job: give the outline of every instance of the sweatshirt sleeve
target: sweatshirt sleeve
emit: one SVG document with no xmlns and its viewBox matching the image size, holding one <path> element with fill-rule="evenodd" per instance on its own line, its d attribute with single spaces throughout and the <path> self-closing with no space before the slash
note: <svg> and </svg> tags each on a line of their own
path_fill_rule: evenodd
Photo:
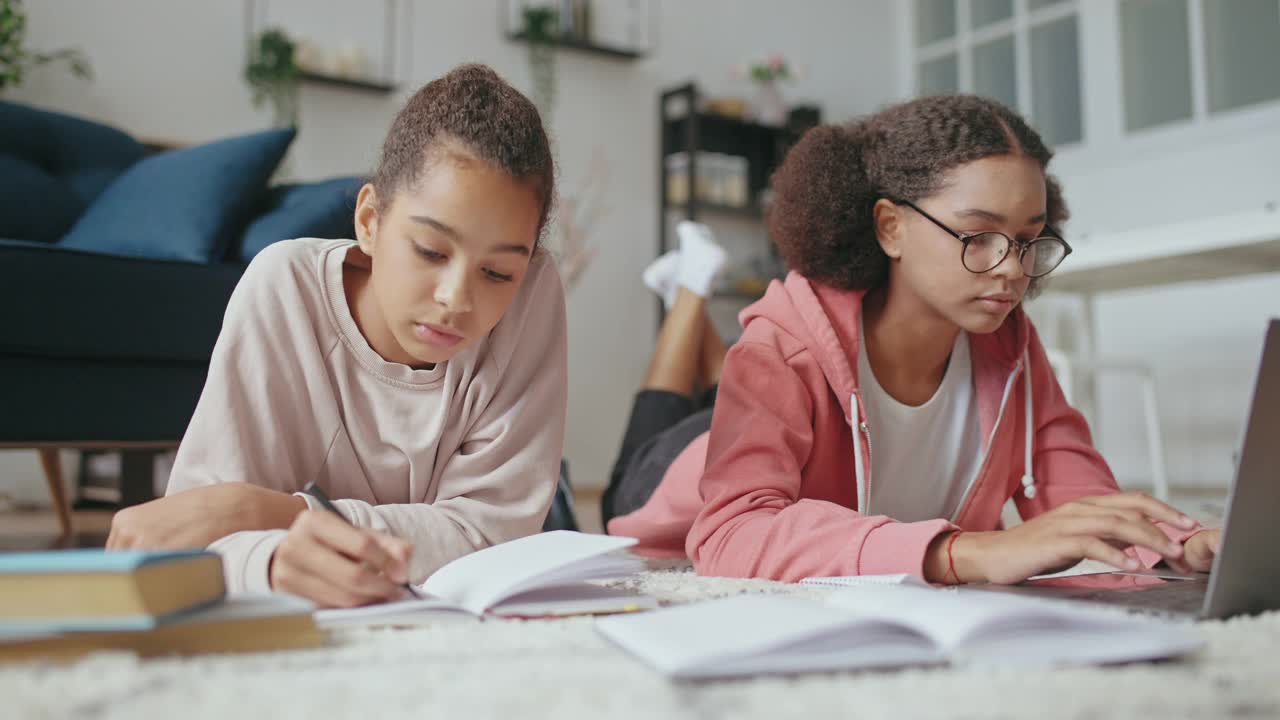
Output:
<svg viewBox="0 0 1280 720">
<path fill-rule="evenodd" d="M 282 492 L 295 492 L 315 471 L 320 448 L 334 432 L 334 426 L 314 404 L 305 379 L 307 372 L 315 372 L 326 348 L 298 348 L 298 342 L 324 342 L 310 332 L 287 332 L 287 328 L 310 323 L 308 319 L 288 316 L 288 312 L 303 313 L 304 301 L 294 274 L 308 272 L 291 240 L 271 245 L 254 258 L 232 295 L 212 354 L 206 382 L 175 459 L 165 494 L 172 495 L 192 488 L 230 482 L 246 482 Z M 230 591 L 268 591 L 267 567 L 271 556 L 285 530 L 238 532 L 214 542 L 208 548 L 221 554 Z M 284 418 L 308 418 L 306 425 L 280 420 Z"/>
<path fill-rule="evenodd" d="M 384 531 L 411 542 L 415 548 L 410 570 L 411 582 L 420 582 L 447 562 L 479 549 L 540 531 L 555 492 L 563 449 L 567 388 L 567 334 L 563 287 L 552 263 L 544 256 L 542 269 L 526 279 L 534 284 L 509 311 L 492 336 L 493 353 L 504 366 L 496 379 L 496 388 L 487 403 L 467 419 L 471 426 L 454 455 L 439 460 L 445 464 L 434 503 L 372 505 L 352 498 L 333 502 L 355 525 Z"/>
<path fill-rule="evenodd" d="M 804 351 L 788 362 L 777 349 L 761 343 L 741 342 L 730 349 L 725 362 L 710 433 L 707 464 L 699 486 L 704 502 L 688 536 L 686 549 L 699 574 L 795 581 L 805 577 L 892 573 L 910 573 L 922 577 L 925 552 L 934 538 L 954 526 L 942 519 L 902 524 L 884 516 L 868 516 L 833 502 L 800 498 L 802 473 L 814 444 L 812 387 L 827 387 L 819 368 Z M 847 482 L 855 482 L 853 463 L 849 462 Z"/>
<path fill-rule="evenodd" d="M 222 557 L 224 572 L 229 592 L 267 593 L 272 591 L 269 576 L 270 564 L 276 549 L 286 536 L 287 529 L 242 531 L 221 538 L 210 544 L 208 549 L 217 553 Z"/>
<path fill-rule="evenodd" d="M 1020 488 L 1015 492 L 1015 502 L 1022 518 L 1028 520 L 1068 502 L 1087 497 L 1115 494 L 1121 491 L 1109 467 L 1093 444 L 1089 427 L 1082 414 L 1068 403 L 1048 360 L 1047 355 L 1034 327 L 1029 325 L 1028 370 L 1031 374 L 1034 421 L 1033 464 L 1036 490 L 1035 498 L 1027 499 Z M 1156 523 L 1173 541 L 1182 542 L 1200 529 L 1184 530 L 1162 523 Z M 1149 567 L 1159 563 L 1161 556 L 1144 549 L 1136 551 L 1140 560 Z"/>
</svg>

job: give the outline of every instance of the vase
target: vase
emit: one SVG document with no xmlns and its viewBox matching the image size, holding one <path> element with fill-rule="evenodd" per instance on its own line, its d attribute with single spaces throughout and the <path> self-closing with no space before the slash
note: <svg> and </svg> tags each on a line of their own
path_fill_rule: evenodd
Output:
<svg viewBox="0 0 1280 720">
<path fill-rule="evenodd" d="M 787 116 L 787 107 L 778 83 L 774 81 L 767 81 L 758 83 L 756 95 L 753 101 L 752 114 L 755 121 L 763 125 L 782 126 L 786 124 Z"/>
</svg>

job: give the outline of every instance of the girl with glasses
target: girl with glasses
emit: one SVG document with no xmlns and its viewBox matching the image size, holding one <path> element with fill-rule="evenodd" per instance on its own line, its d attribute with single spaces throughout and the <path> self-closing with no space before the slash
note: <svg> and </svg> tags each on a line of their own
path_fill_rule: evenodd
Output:
<svg viewBox="0 0 1280 720">
<path fill-rule="evenodd" d="M 1066 402 L 1023 304 L 1072 250 L 1057 230 L 1068 216 L 1059 185 L 1047 171 L 1052 153 L 1021 117 L 996 102 L 969 95 L 915 99 L 841 126 L 821 126 L 801 138 L 772 179 L 775 200 L 768 214 L 769 230 L 792 272 L 739 316 L 745 332 L 724 358 L 708 431 L 693 438 L 659 474 L 645 455 L 671 456 L 670 436 L 690 437 L 689 418 L 642 441 L 631 432 L 609 496 L 612 533 L 636 536 L 650 553 L 689 556 L 700 574 L 796 580 L 809 576 L 910 573 L 936 583 L 1013 583 L 1090 559 L 1131 570 L 1163 563 L 1181 570 L 1208 570 L 1219 538 L 1175 509 L 1140 493 L 1121 493 L 1082 416 Z M 1000 511 L 1012 497 L 1024 522 L 1003 529 Z M 685 291 L 676 297 L 693 303 L 700 299 Z"/>
</svg>

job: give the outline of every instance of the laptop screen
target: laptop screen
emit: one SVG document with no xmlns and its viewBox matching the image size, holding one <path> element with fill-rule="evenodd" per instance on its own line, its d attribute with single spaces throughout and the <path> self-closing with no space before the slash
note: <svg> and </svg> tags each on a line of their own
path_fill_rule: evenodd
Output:
<svg viewBox="0 0 1280 720">
<path fill-rule="evenodd" d="M 1280 508 L 1280 320 L 1271 320 L 1267 330 L 1253 396 L 1251 400 L 1236 474 L 1231 487 L 1219 550 L 1211 576 L 1204 617 L 1219 618 L 1242 613 L 1250 614 L 1280 608 L 1280 562 L 1276 554 L 1280 544 L 1280 524 L 1274 516 Z"/>
</svg>

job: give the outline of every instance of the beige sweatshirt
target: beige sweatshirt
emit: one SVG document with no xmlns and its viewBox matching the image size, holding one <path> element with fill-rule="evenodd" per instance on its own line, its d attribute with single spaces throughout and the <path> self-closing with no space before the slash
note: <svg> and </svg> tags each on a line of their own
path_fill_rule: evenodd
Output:
<svg viewBox="0 0 1280 720">
<path fill-rule="evenodd" d="M 563 288 L 551 256 L 537 252 L 511 306 L 487 338 L 430 371 L 384 361 L 368 344 L 354 322 L 343 289 L 343 264 L 369 262 L 350 240 L 297 239 L 273 244 L 255 257 L 230 299 L 203 393 L 177 454 L 166 494 L 220 482 L 246 482 L 285 492 L 297 492 L 316 479 L 347 519 L 358 526 L 384 531 L 413 543 L 410 580 L 418 583 L 445 563 L 475 550 L 539 531 L 554 495 L 563 443 L 567 387 L 567 343 Z M 268 562 L 286 530 L 236 532 L 211 544 L 223 556 L 229 588 L 234 591 L 268 591 Z"/>
</svg>

